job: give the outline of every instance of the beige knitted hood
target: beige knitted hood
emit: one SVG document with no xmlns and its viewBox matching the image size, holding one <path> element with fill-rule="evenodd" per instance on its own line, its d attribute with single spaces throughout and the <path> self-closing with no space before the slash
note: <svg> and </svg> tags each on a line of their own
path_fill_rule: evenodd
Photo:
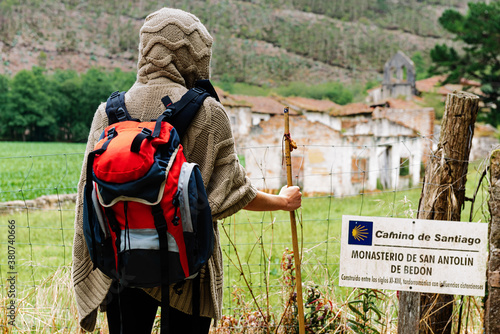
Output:
<svg viewBox="0 0 500 334">
<path fill-rule="evenodd" d="M 178 9 L 163 8 L 147 16 L 145 22 L 140 31 L 140 37 L 138 67 L 138 81 L 145 84 L 149 81 L 159 77 L 165 77 L 188 88 L 192 88 L 197 80 L 210 78 L 211 47 L 213 40 L 205 27 L 196 16 Z"/>
</svg>

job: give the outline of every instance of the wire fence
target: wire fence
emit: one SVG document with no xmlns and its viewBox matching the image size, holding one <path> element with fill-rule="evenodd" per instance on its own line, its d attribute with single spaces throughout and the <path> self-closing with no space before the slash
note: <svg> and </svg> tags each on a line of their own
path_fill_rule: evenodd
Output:
<svg viewBox="0 0 500 334">
<path fill-rule="evenodd" d="M 2 295 L 1 325 L 8 326 L 8 306 L 13 299 L 16 304 L 16 325 L 19 331 L 41 328 L 39 332 L 53 332 L 63 329 L 73 332 L 77 326 L 76 314 L 70 281 L 70 271 L 74 226 L 74 199 L 84 153 L 55 153 L 35 155 L 0 157 L 0 290 L 7 292 Z M 351 296 L 353 289 L 338 287 L 338 274 L 342 215 L 355 215 L 401 217 L 416 217 L 422 182 L 409 182 L 412 170 L 420 172 L 422 160 L 398 159 L 399 163 L 387 168 L 379 165 L 370 171 L 370 163 L 364 160 L 364 156 L 379 155 L 381 147 L 386 148 L 388 144 L 359 147 L 355 145 L 348 147 L 300 145 L 296 153 L 300 158 L 293 162 L 295 169 L 294 180 L 303 187 L 313 180 L 330 186 L 330 191 L 307 191 L 301 209 L 297 211 L 299 240 L 302 251 L 302 274 L 306 301 L 314 297 L 340 309 Z M 293 283 L 292 247 L 288 212 L 254 212 L 242 211 L 218 224 L 224 258 L 224 320 L 218 325 L 220 331 L 237 321 L 243 326 L 249 326 L 266 314 L 276 323 L 284 324 L 291 316 L 286 306 Z M 275 174 L 263 167 L 269 165 L 262 150 L 282 150 L 280 145 L 261 147 L 239 147 L 238 152 L 245 157 L 242 161 L 251 171 L 251 181 L 259 186 L 282 183 L 281 166 L 274 166 Z M 342 157 L 345 150 L 359 152 L 349 156 L 353 159 L 341 163 L 350 166 L 350 170 L 335 170 L 334 163 L 319 170 L 305 168 L 306 158 L 312 153 L 328 157 Z M 488 221 L 486 179 L 484 181 L 469 218 L 470 202 L 465 207 L 463 220 Z M 472 194 L 478 187 L 478 181 L 485 166 L 484 161 L 470 162 L 467 193 Z M 394 326 L 398 306 L 390 297 L 388 306 L 388 326 Z M 349 191 L 341 192 L 336 188 L 338 180 L 356 181 L 357 187 L 343 187 Z M 392 175 L 398 181 L 386 188 L 381 182 L 381 175 Z M 259 166 L 260 176 L 252 167 Z M 372 176 L 377 177 L 377 182 L 369 181 Z M 407 147 L 411 147 L 411 142 L 403 142 Z M 431 143 L 433 138 L 423 138 Z M 424 153 L 422 159 L 429 159 Z M 15 295 L 8 294 L 14 289 Z"/>
</svg>

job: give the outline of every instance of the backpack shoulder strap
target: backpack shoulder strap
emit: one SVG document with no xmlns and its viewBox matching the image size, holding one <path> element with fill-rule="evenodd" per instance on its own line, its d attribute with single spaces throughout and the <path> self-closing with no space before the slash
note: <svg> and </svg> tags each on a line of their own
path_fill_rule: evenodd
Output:
<svg viewBox="0 0 500 334">
<path fill-rule="evenodd" d="M 208 92 L 209 93 L 211 97 L 215 98 L 219 103 L 220 101 L 220 100 L 215 90 L 215 89 L 209 80 L 199 80 L 195 82 L 195 87 L 201 88 Z"/>
<path fill-rule="evenodd" d="M 212 96 L 218 100 L 218 97 L 211 83 L 207 80 L 202 80 L 208 82 L 199 86 L 200 81 L 197 82 L 195 87 L 190 89 L 187 93 L 182 96 L 180 100 L 172 104 L 170 98 L 167 96 L 162 99 L 162 101 L 167 109 L 163 114 L 164 116 L 163 120 L 167 121 L 174 126 L 178 133 L 180 138 L 182 139 L 186 132 L 192 120 L 207 97 Z"/>
<path fill-rule="evenodd" d="M 195 88 L 198 88 L 203 90 L 207 92 L 210 96 L 214 98 L 219 102 L 220 102 L 220 100 L 217 94 L 215 89 L 209 80 L 197 80 L 195 84 Z M 169 96 L 164 96 L 162 99 L 163 105 L 164 103 L 165 108 L 170 108 L 173 104 Z"/>
<path fill-rule="evenodd" d="M 108 119 L 108 124 L 110 125 L 119 122 L 130 120 L 136 120 L 131 117 L 126 108 L 125 103 L 125 92 L 114 91 L 107 100 L 106 107 L 106 112 Z"/>
</svg>

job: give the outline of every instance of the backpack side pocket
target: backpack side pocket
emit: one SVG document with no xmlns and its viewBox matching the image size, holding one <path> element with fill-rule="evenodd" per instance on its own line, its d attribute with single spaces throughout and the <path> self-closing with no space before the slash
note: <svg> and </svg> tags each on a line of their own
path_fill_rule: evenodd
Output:
<svg viewBox="0 0 500 334">
<path fill-rule="evenodd" d="M 85 186 L 85 194 L 87 194 L 87 187 L 92 186 L 92 197 L 84 196 L 83 211 L 83 230 L 90 257 L 94 265 L 94 267 L 99 269 L 110 278 L 116 277 L 116 262 L 115 253 L 113 247 L 113 242 L 107 222 L 104 217 L 97 199 L 93 181 L 89 186 L 88 182 Z"/>
<path fill-rule="evenodd" d="M 185 162 L 182 167 L 179 179 L 178 191 L 180 204 L 181 220 L 183 225 L 184 239 L 186 246 L 186 251 L 191 275 L 196 274 L 212 255 L 214 239 L 212 217 L 207 195 L 198 165 L 193 163 Z"/>
</svg>

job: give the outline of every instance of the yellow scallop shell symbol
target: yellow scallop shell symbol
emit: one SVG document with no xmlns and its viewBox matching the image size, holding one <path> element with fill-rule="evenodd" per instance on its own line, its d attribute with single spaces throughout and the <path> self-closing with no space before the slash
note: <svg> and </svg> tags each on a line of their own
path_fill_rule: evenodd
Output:
<svg viewBox="0 0 500 334">
<path fill-rule="evenodd" d="M 361 225 L 357 225 L 357 226 L 353 228 L 351 233 L 352 233 L 353 238 L 357 240 L 358 241 L 362 241 L 367 238 L 368 234 L 368 230 L 365 226 Z"/>
</svg>

